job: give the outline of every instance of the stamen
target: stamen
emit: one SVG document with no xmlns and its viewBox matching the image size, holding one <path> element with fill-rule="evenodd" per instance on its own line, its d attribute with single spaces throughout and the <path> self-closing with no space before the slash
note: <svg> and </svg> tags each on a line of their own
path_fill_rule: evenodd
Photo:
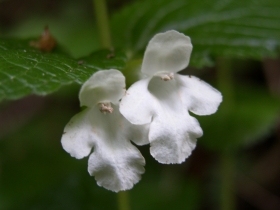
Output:
<svg viewBox="0 0 280 210">
<path fill-rule="evenodd" d="M 113 108 L 112 108 L 110 103 L 99 103 L 99 107 L 101 112 L 105 114 L 107 113 L 111 113 L 110 114 L 113 112 Z"/>
<path fill-rule="evenodd" d="M 172 80 L 174 78 L 174 74 L 173 73 L 162 75 L 160 76 L 162 80 L 167 81 Z"/>
</svg>

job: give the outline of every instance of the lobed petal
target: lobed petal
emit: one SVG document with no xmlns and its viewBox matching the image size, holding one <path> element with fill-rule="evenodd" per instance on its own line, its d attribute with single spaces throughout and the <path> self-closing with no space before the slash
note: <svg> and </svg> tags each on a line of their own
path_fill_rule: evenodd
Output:
<svg viewBox="0 0 280 210">
<path fill-rule="evenodd" d="M 140 146 L 144 145 L 149 144 L 148 134 L 149 132 L 150 124 L 148 123 L 146 124 L 141 125 L 137 125 L 131 124 L 130 126 L 130 130 L 129 128 L 128 135 L 129 139 L 135 143 L 135 144 Z"/>
<path fill-rule="evenodd" d="M 175 73 L 187 67 L 189 63 L 190 55 L 192 51 L 192 45 L 189 37 L 183 34 L 173 30 L 171 30 L 164 33 L 160 33 L 155 35 L 150 41 L 146 49 L 143 60 L 142 69 L 141 68 L 142 73 L 149 75 L 154 75 L 161 72 L 171 72 Z"/>
<path fill-rule="evenodd" d="M 152 117 L 154 114 L 154 110 L 153 103 L 155 99 L 154 98 L 150 93 L 148 89 L 148 85 L 151 78 L 147 78 L 139 81 L 133 84 L 127 91 L 125 95 L 122 99 L 120 103 L 120 112 L 133 124 L 146 124 L 151 122 L 152 121 Z"/>
<path fill-rule="evenodd" d="M 184 94 L 182 96 L 181 85 L 177 80 L 164 81 L 157 77 L 153 77 L 150 81 L 148 79 L 137 82 L 128 89 L 129 94 L 124 97 L 120 105 L 120 112 L 131 122 L 137 124 L 142 124 L 150 122 L 149 140 L 151 144 L 150 152 L 155 159 L 162 163 L 181 163 L 190 155 L 196 144 L 196 139 L 202 136 L 202 130 L 197 120 L 189 115 L 185 105 Z"/>
<path fill-rule="evenodd" d="M 94 143 L 93 138 L 92 128 L 90 124 L 89 113 L 90 113 L 90 109 L 85 109 L 85 110 L 74 116 L 65 127 L 63 135 L 61 141 L 63 149 L 69 153 L 73 157 L 80 159 L 86 156 L 88 156 Z"/>
<path fill-rule="evenodd" d="M 94 151 L 91 155 L 88 162 L 88 170 L 91 175 L 95 176 L 98 185 L 110 190 L 117 192 L 123 190 L 127 190 L 132 188 L 134 184 L 138 182 L 141 178 L 141 174 L 143 174 L 145 170 L 144 169 L 145 161 L 138 149 L 131 143 L 129 133 L 131 129 L 131 124 L 118 112 L 118 107 L 114 106 L 114 112 L 111 114 L 101 114 L 98 109 L 92 109 L 90 116 L 91 120 L 91 124 L 93 129 Z M 146 135 L 146 140 L 148 132 L 143 130 L 144 134 L 140 135 L 141 136 Z M 140 125 L 139 129 L 141 132 L 142 128 Z"/>
<path fill-rule="evenodd" d="M 96 151 L 92 154 L 90 156 L 88 163 L 88 170 L 91 175 L 95 177 L 98 185 L 115 192 L 131 189 L 141 178 L 141 174 L 145 173 L 144 164 L 145 166 L 145 161 L 140 152 L 130 143 L 125 144 L 119 144 L 117 148 L 113 148 L 105 144 L 103 149 L 101 146 L 96 148 Z"/>
<path fill-rule="evenodd" d="M 181 99 L 183 99 L 185 104 L 186 104 L 186 108 L 195 114 L 200 115 L 208 115 L 212 114 L 216 112 L 219 106 L 222 101 L 222 96 L 220 92 L 205 82 L 196 77 L 192 76 L 190 76 L 176 75 L 176 79 L 178 82 L 180 87 L 181 95 L 185 96 Z"/>
<path fill-rule="evenodd" d="M 181 163 L 190 155 L 196 144 L 196 139 L 202 136 L 203 132 L 197 120 L 189 115 L 184 103 L 184 95 L 181 94 L 181 87 L 177 80 L 163 81 L 157 77 L 154 77 L 150 82 L 148 88 L 151 94 L 157 99 L 155 103 L 156 113 L 153 117 L 153 121 L 150 126 L 149 139 L 151 146 L 150 151 L 152 156 L 161 163 Z"/>
<path fill-rule="evenodd" d="M 117 70 L 112 69 L 110 70 L 104 70 L 97 72 L 90 77 L 82 86 L 79 94 L 80 104 L 82 106 L 92 107 L 101 102 L 110 102 L 114 104 L 118 104 L 120 100 L 125 93 L 125 78 L 121 72 Z"/>
<path fill-rule="evenodd" d="M 201 128 L 197 120 L 189 115 L 185 112 L 180 114 L 176 113 L 171 114 L 166 106 L 161 112 L 154 120 L 150 128 L 149 139 L 151 144 L 150 151 L 151 154 L 158 162 L 166 164 L 182 163 L 185 159 L 189 157 L 196 145 L 197 138 L 201 137 L 203 133 Z"/>
<path fill-rule="evenodd" d="M 108 70 L 95 73 L 83 86 L 80 92 L 81 105 L 85 105 L 89 107 L 80 113 L 74 116 L 66 126 L 61 140 L 63 148 L 74 157 L 78 158 L 82 158 L 88 155 L 93 148 L 94 150 L 90 156 L 88 164 L 88 170 L 91 175 L 95 176 L 98 185 L 110 190 L 117 192 L 121 190 L 127 190 L 132 188 L 134 184 L 138 182 L 144 172 L 145 161 L 141 154 L 138 150 L 131 142 L 141 145 L 148 143 L 148 137 L 149 125 L 133 125 L 120 114 L 118 106 L 113 104 L 118 104 L 121 97 L 125 92 L 124 85 L 124 77 L 118 70 Z M 110 106 L 110 110 L 108 114 L 103 110 L 100 111 L 100 104 L 108 103 Z"/>
</svg>

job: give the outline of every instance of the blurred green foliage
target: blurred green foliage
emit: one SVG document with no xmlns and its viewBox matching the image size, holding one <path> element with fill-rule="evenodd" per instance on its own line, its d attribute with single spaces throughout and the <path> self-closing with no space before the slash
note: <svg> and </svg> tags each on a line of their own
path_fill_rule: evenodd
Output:
<svg viewBox="0 0 280 210">
<path fill-rule="evenodd" d="M 21 41 L 13 39 L 2 39 L 0 42 L 0 64 L 1 68 L 0 73 L 0 82 L 1 86 L 0 91 L 0 100 L 7 99 L 17 99 L 30 94 L 46 95 L 55 91 L 64 85 L 68 85 L 75 82 L 82 85 L 93 73 L 101 69 L 121 69 L 125 66 L 126 58 L 125 53 L 114 51 L 114 57 L 108 59 L 108 55 L 112 53 L 108 50 L 98 51 L 80 59 L 76 60 L 64 53 L 57 50 L 52 53 L 44 53 L 28 45 L 30 41 Z"/>
<path fill-rule="evenodd" d="M 201 67 L 207 65 L 213 65 L 213 57 L 232 57 L 260 59 L 264 57 L 272 56 L 276 57 L 279 53 L 280 37 L 280 16 L 279 12 L 280 6 L 280 2 L 275 0 L 239 0 L 235 1 L 219 0 L 208 1 L 206 0 L 197 1 L 175 0 L 171 1 L 167 0 L 155 0 L 153 1 L 145 0 L 136 2 L 123 8 L 119 12 L 115 13 L 112 19 L 112 28 L 114 35 L 116 45 L 125 47 L 134 52 L 144 49 L 150 39 L 157 33 L 172 29 L 180 31 L 191 37 L 194 48 L 190 65 L 197 67 Z"/>
<path fill-rule="evenodd" d="M 236 97 L 234 102 L 233 109 L 227 114 L 223 113 L 224 104 L 221 104 L 220 110 L 214 115 L 210 117 L 197 117 L 205 133 L 204 138 L 201 139 L 200 143 L 210 149 L 220 151 L 231 151 L 237 149 L 241 149 L 257 142 L 255 141 L 260 141 L 264 136 L 268 135 L 275 126 L 278 119 L 279 110 L 280 100 L 269 95 L 269 93 L 260 88 L 255 88 L 239 85 L 238 89 L 235 93 Z M 223 99 L 227 101 L 227 98 Z"/>
</svg>

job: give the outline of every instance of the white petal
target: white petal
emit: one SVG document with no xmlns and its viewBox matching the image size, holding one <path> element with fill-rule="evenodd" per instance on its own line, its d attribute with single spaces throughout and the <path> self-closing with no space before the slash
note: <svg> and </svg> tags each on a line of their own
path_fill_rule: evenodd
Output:
<svg viewBox="0 0 280 210">
<path fill-rule="evenodd" d="M 140 146 L 147 144 L 149 144 L 148 134 L 149 132 L 150 124 L 136 125 L 131 124 L 130 128 L 128 132 L 128 136 L 130 140 L 134 142 L 136 144 Z"/>
<path fill-rule="evenodd" d="M 150 123 L 154 114 L 154 109 L 153 104 L 154 98 L 150 93 L 148 89 L 148 85 L 151 78 L 147 78 L 139 81 L 133 84 L 127 91 L 125 95 L 122 99 L 120 103 L 120 111 L 131 123 L 136 124 L 145 124 Z"/>
<path fill-rule="evenodd" d="M 151 144 L 151 153 L 160 163 L 180 163 L 186 159 L 190 155 L 196 144 L 196 139 L 202 136 L 202 131 L 197 120 L 189 115 L 181 95 L 180 82 L 179 84 L 176 80 L 164 81 L 157 77 L 153 77 L 147 85 L 148 79 L 139 81 L 130 87 L 127 92 L 129 93 L 121 100 L 120 109 L 121 113 L 131 122 L 137 124 L 141 124 L 151 122 L 150 125 L 149 140 Z"/>
<path fill-rule="evenodd" d="M 181 163 L 190 155 L 196 144 L 196 139 L 202 136 L 203 132 L 197 120 L 189 115 L 184 103 L 180 90 L 180 84 L 175 80 L 163 81 L 155 76 L 150 82 L 149 87 L 150 92 L 156 97 L 156 113 L 153 117 L 153 120 L 150 127 L 149 138 L 151 145 L 150 151 L 153 157 L 161 163 Z"/>
<path fill-rule="evenodd" d="M 94 106 L 98 103 L 103 102 L 110 102 L 116 104 L 118 104 L 120 99 L 124 95 L 125 91 L 125 78 L 121 72 L 120 71 L 111 69 L 112 70 L 105 70 L 99 71 L 93 74 L 83 85 L 80 91 L 79 96 L 81 106 L 93 107 Z"/>
<path fill-rule="evenodd" d="M 131 125 L 120 113 L 117 106 L 111 105 L 114 109 L 113 113 L 109 114 L 104 114 L 100 112 L 98 106 L 89 108 L 78 114 L 73 117 L 65 128 L 65 133 L 62 138 L 62 142 L 63 148 L 73 156 L 77 158 L 81 158 L 89 154 L 93 148 L 93 152 L 90 156 L 88 163 L 88 170 L 91 175 L 95 176 L 98 185 L 110 190 L 117 192 L 123 190 L 127 190 L 132 188 L 134 184 L 138 182 L 141 178 L 141 174 L 145 171 L 144 167 L 145 161 L 138 149 L 129 141 L 131 140 L 137 142 L 148 142 L 148 128 L 146 125 L 142 126 Z M 136 132 L 136 135 L 132 136 L 132 131 Z"/>
<path fill-rule="evenodd" d="M 95 142 L 94 151 L 89 160 L 88 170 L 91 175 L 95 176 L 98 185 L 110 190 L 117 192 L 123 190 L 131 189 L 135 183 L 137 183 L 141 178 L 141 174 L 144 173 L 144 169 L 145 161 L 138 149 L 130 143 L 130 134 L 131 124 L 118 112 L 118 107 L 114 106 L 114 112 L 111 114 L 101 114 L 98 109 L 92 109 L 91 118 L 91 123 L 94 130 L 94 140 Z M 147 131 L 146 133 L 146 139 L 147 137 Z"/>
<path fill-rule="evenodd" d="M 90 109 L 85 109 L 85 110 L 74 116 L 65 127 L 63 136 L 62 137 L 61 141 L 63 149 L 68 152 L 71 156 L 76 158 L 79 159 L 89 155 L 90 152 L 93 145 L 92 136 L 92 128 L 90 124 L 90 121 L 88 117 L 90 112 Z"/>
<path fill-rule="evenodd" d="M 91 154 L 88 163 L 88 170 L 91 175 L 95 176 L 98 185 L 115 192 L 131 189 L 135 183 L 137 183 L 141 178 L 141 174 L 143 174 L 145 170 L 143 166 L 145 165 L 145 160 L 137 149 L 129 142 L 122 141 L 122 145 L 120 142 L 117 148 L 110 147 L 110 144 L 100 145 L 97 147 L 95 152 Z"/>
<path fill-rule="evenodd" d="M 164 33 L 160 33 L 155 35 L 150 41 L 147 47 L 145 52 L 141 71 L 145 74 L 149 75 L 153 75 L 159 72 L 171 72 L 175 73 L 183 69 L 188 66 L 191 52 L 192 50 L 192 45 L 189 37 L 183 34 L 173 30 Z"/>
<path fill-rule="evenodd" d="M 212 114 L 216 112 L 219 106 L 222 101 L 222 96 L 220 92 L 205 82 L 193 76 L 189 76 L 178 75 L 177 74 L 175 79 L 180 83 L 181 95 L 185 96 L 183 97 L 182 97 L 187 108 L 192 112 L 198 115 L 208 115 Z"/>
<path fill-rule="evenodd" d="M 166 106 L 161 112 L 154 120 L 151 124 L 150 130 L 149 137 L 151 144 L 150 150 L 151 154 L 158 162 L 167 164 L 174 163 L 180 163 L 184 161 L 192 152 L 196 145 L 197 138 L 202 137 L 202 131 L 197 120 L 186 113 L 170 113 L 170 111 Z"/>
</svg>

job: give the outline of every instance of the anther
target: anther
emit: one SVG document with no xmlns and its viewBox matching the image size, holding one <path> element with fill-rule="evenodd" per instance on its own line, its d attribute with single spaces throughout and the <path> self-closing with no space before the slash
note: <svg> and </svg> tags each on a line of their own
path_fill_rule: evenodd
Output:
<svg viewBox="0 0 280 210">
<path fill-rule="evenodd" d="M 105 113 L 110 113 L 110 115 L 113 111 L 113 108 L 112 108 L 110 103 L 99 103 L 99 109 L 102 113 L 107 114 Z"/>
<path fill-rule="evenodd" d="M 172 80 L 174 78 L 174 74 L 172 73 L 168 74 L 166 74 L 161 76 L 161 78 L 162 80 L 167 81 Z"/>
</svg>

